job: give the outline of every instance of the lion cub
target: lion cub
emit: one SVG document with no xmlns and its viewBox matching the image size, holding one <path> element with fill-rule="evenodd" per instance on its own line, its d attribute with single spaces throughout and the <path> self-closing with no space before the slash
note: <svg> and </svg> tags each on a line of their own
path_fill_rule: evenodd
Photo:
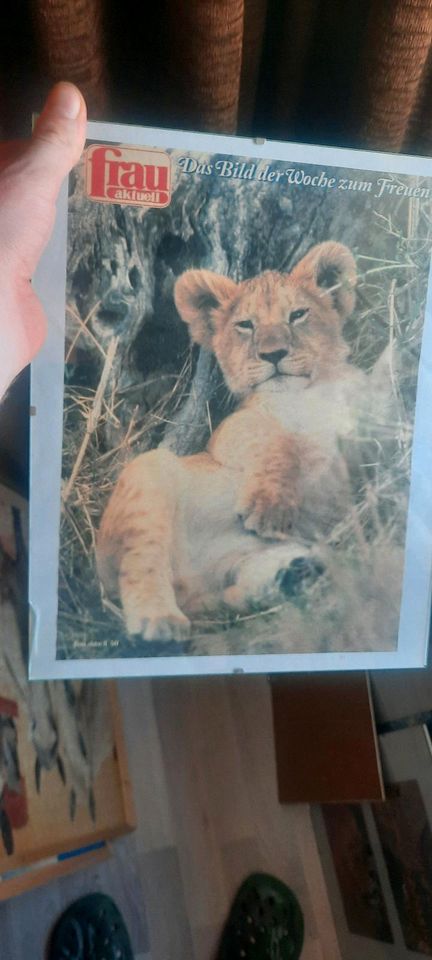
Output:
<svg viewBox="0 0 432 960">
<path fill-rule="evenodd" d="M 356 268 L 352 253 L 341 243 L 326 242 L 313 247 L 289 275 L 269 271 L 239 284 L 206 270 L 189 270 L 177 279 L 174 293 L 176 306 L 194 341 L 215 354 L 229 388 L 238 398 L 238 409 L 218 426 L 203 453 L 182 458 L 161 447 L 138 456 L 124 468 L 103 515 L 98 539 L 97 560 L 101 579 L 108 592 L 120 594 L 128 633 L 150 640 L 180 639 L 188 633 L 190 615 L 224 606 L 239 611 L 268 604 L 293 590 L 301 579 L 320 572 L 322 565 L 310 545 L 327 534 L 345 514 L 351 500 L 346 467 L 338 446 L 339 439 L 354 432 L 360 403 L 367 387 L 367 376 L 347 362 L 348 348 L 342 334 L 343 324 L 355 305 Z"/>
</svg>

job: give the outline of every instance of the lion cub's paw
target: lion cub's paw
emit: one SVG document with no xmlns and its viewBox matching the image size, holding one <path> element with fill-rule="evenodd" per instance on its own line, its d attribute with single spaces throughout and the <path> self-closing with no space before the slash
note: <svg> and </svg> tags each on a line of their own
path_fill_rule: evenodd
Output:
<svg viewBox="0 0 432 960">
<path fill-rule="evenodd" d="M 312 586 L 325 572 L 325 566 L 319 557 L 308 555 L 296 557 L 288 567 L 280 569 L 276 578 L 276 581 L 283 594 L 287 597 L 294 597 L 300 595 L 305 590 Z"/>
<path fill-rule="evenodd" d="M 241 504 L 238 512 L 242 519 L 245 529 L 252 532 L 265 539 L 273 539 L 286 540 L 291 534 L 295 511 L 293 504 L 276 502 L 262 490 L 254 496 Z"/>
<path fill-rule="evenodd" d="M 188 638 L 190 631 L 190 622 L 180 609 L 164 610 L 158 608 L 157 610 L 143 609 L 140 614 L 126 619 L 127 632 L 132 636 L 139 636 L 148 641 L 166 641 L 170 640 L 181 641 Z"/>
</svg>

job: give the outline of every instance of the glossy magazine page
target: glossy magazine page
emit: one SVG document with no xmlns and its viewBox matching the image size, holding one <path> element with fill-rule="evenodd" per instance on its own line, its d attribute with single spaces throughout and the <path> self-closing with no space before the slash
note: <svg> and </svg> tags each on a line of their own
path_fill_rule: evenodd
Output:
<svg viewBox="0 0 432 960">
<path fill-rule="evenodd" d="M 32 458 L 30 536 L 30 594 L 33 637 L 31 671 L 34 678 L 310 670 L 418 666 L 425 664 L 429 629 L 431 576 L 432 460 L 430 433 L 432 339 L 429 280 L 432 239 L 432 162 L 426 159 L 90 123 L 86 151 L 61 194 L 54 236 L 34 282 L 49 315 L 49 339 L 32 372 Z"/>
</svg>

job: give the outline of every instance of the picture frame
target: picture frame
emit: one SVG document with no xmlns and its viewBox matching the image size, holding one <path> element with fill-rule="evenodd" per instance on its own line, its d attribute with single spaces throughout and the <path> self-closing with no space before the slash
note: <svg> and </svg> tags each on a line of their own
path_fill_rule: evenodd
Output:
<svg viewBox="0 0 432 960">
<path fill-rule="evenodd" d="M 33 620 L 30 668 L 33 679 L 396 668 L 424 665 L 429 637 L 432 552 L 427 531 L 431 500 L 432 453 L 429 438 L 431 322 L 430 309 L 430 238 L 431 164 L 429 159 L 91 122 L 84 157 L 61 193 L 53 236 L 34 282 L 50 321 L 47 342 L 32 368 L 30 599 Z M 123 517 L 123 484 L 129 491 L 134 511 Z"/>
<path fill-rule="evenodd" d="M 337 931 L 342 960 L 361 960 L 365 955 L 372 960 L 418 960 L 431 956 L 430 929 L 430 915 L 428 906 L 429 872 L 428 852 L 432 842 L 432 754 L 429 734 L 426 726 L 420 725 L 395 731 L 381 736 L 380 741 L 387 798 L 383 803 L 319 807 L 313 807 L 313 818 L 319 850 Z"/>
<path fill-rule="evenodd" d="M 54 876 L 62 875 L 84 864 L 96 863 L 108 855 L 106 842 L 134 830 L 135 814 L 117 690 L 114 682 L 28 682 L 27 570 L 28 502 L 12 489 L 0 484 L 0 827 L 0 899 L 10 896 Z"/>
</svg>

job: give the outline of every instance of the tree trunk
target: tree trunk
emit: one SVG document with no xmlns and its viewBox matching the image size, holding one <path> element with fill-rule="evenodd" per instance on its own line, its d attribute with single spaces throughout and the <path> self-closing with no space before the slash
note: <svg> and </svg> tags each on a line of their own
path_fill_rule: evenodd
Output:
<svg viewBox="0 0 432 960">
<path fill-rule="evenodd" d="M 70 203 L 68 291 L 68 342 L 74 345 L 66 369 L 67 383 L 97 389 L 108 343 L 115 334 L 119 339 L 107 393 L 115 397 L 113 415 L 106 418 L 102 431 L 107 449 L 121 443 L 126 433 L 133 438 L 133 454 L 162 443 L 182 455 L 202 449 L 210 432 L 230 408 L 230 399 L 214 359 L 190 345 L 187 328 L 177 314 L 172 293 L 176 278 L 188 268 L 205 267 L 240 281 L 267 269 L 288 272 L 313 244 L 330 238 L 344 242 L 354 250 L 365 250 L 374 227 L 371 209 L 373 199 L 362 193 L 327 190 L 210 176 L 187 176 L 177 171 L 171 204 L 166 209 L 148 209 L 90 202 L 83 197 L 81 176 L 74 181 Z M 390 252 L 391 238 L 384 232 L 380 242 L 374 234 L 374 256 L 384 256 Z M 202 155 L 200 161 L 214 163 L 215 157 Z M 349 171 L 332 171 L 332 175 L 349 176 Z"/>
</svg>

